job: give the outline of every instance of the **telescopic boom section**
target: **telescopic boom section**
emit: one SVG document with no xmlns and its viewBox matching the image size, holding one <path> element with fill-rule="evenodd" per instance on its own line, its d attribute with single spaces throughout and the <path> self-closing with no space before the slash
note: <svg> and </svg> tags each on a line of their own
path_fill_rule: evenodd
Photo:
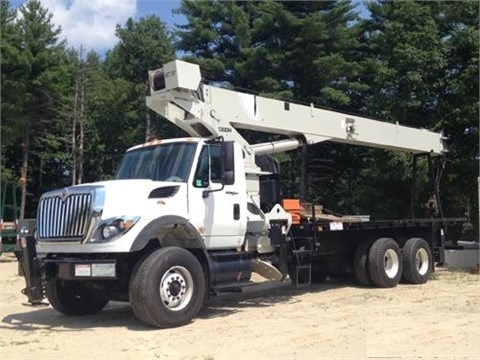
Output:
<svg viewBox="0 0 480 360">
<path fill-rule="evenodd" d="M 202 84 L 200 69 L 198 65 L 177 60 L 166 64 L 160 69 L 149 72 L 151 95 L 146 98 L 147 106 L 184 130 L 190 135 L 203 137 L 218 136 L 241 143 L 249 156 L 290 150 L 306 144 L 314 144 L 325 140 L 341 143 L 414 153 L 429 153 L 433 156 L 445 154 L 443 134 L 422 129 L 418 129 L 352 115 L 316 108 L 312 105 L 308 106 L 258 96 Z M 290 138 L 273 143 L 250 145 L 235 129 L 245 129 L 284 135 Z"/>
</svg>

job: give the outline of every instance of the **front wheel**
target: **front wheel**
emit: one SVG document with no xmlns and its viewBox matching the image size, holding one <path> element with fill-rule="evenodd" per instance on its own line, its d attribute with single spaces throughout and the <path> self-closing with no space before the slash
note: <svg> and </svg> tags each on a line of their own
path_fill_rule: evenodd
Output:
<svg viewBox="0 0 480 360">
<path fill-rule="evenodd" d="M 202 266 L 193 254 L 187 250 L 175 247 L 167 247 L 156 250 L 143 259 L 132 274 L 129 290 L 129 296 L 132 308 L 136 316 L 145 323 L 157 327 L 165 328 L 183 325 L 192 320 L 196 315 L 202 306 L 205 293 L 205 280 Z"/>
<path fill-rule="evenodd" d="M 46 295 L 49 302 L 55 310 L 66 315 L 85 315 L 99 312 L 107 305 L 108 300 L 97 298 L 88 292 L 82 289 L 73 282 L 64 282 L 57 279 L 50 279 L 46 284 L 45 289 Z"/>
</svg>

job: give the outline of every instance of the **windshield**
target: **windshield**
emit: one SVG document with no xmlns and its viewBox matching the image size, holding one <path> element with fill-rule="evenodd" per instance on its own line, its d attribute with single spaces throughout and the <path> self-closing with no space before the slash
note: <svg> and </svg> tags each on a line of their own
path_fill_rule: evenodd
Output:
<svg viewBox="0 0 480 360">
<path fill-rule="evenodd" d="M 141 148 L 127 152 L 124 157 L 117 172 L 116 179 L 148 179 L 156 181 L 163 181 L 186 182 L 188 177 L 197 143 L 178 142 L 180 143 L 171 143 L 163 144 Z"/>
</svg>

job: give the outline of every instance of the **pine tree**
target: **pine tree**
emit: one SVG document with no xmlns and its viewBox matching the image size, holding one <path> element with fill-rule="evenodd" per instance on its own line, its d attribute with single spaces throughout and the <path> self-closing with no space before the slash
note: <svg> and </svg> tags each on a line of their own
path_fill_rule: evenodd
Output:
<svg viewBox="0 0 480 360">
<path fill-rule="evenodd" d="M 157 17 L 153 15 L 135 21 L 130 18 L 123 27 L 118 25 L 116 31 L 116 35 L 119 39 L 119 43 L 106 56 L 105 64 L 107 72 L 112 78 L 120 77 L 131 83 L 133 88 L 132 96 L 132 100 L 137 99 L 139 109 L 143 109 L 138 114 L 139 118 L 145 118 L 145 121 L 140 128 L 135 124 L 136 129 L 144 129 L 143 140 L 158 132 L 164 133 L 165 127 L 157 124 L 152 124 L 152 116 L 150 112 L 144 105 L 144 98 L 147 94 L 149 89 L 148 82 L 148 71 L 161 67 L 166 62 L 174 60 L 175 55 L 171 37 L 166 28 L 165 24 Z M 166 133 L 171 133 L 167 126 Z M 141 136 L 137 141 L 141 141 Z"/>
<path fill-rule="evenodd" d="M 479 64 L 480 52 L 479 48 L 480 40 L 480 8 L 477 2 L 443 2 L 438 5 L 436 19 L 439 26 L 444 48 L 446 63 L 443 79 L 443 86 L 439 96 L 436 129 L 443 130 L 448 139 L 447 144 L 448 149 L 445 179 L 443 186 L 444 203 L 447 214 L 465 215 L 469 220 L 465 225 L 463 235 L 467 240 L 478 239 L 479 223 L 478 192 L 477 180 L 479 168 L 479 111 L 480 107 L 479 94 L 479 83 L 480 73 Z"/>
<path fill-rule="evenodd" d="M 15 153 L 15 145 L 19 149 L 20 142 L 17 135 L 21 131 L 18 120 L 22 112 L 22 107 L 18 100 L 24 90 L 22 81 L 18 81 L 24 70 L 24 65 L 20 61 L 20 51 L 17 45 L 19 36 L 18 27 L 15 22 L 16 12 L 7 0 L 0 3 L 0 43 L 1 79 L 0 83 L 1 89 L 1 118 L 0 127 L 1 133 L 0 158 L 1 182 L 7 182 L 18 181 L 19 173 L 10 167 L 12 161 L 10 161 L 12 152 Z"/>
<path fill-rule="evenodd" d="M 62 155 L 65 151 L 63 140 L 61 135 L 65 125 L 64 116 L 56 112 L 56 108 L 63 102 L 63 97 L 68 87 L 68 80 L 65 53 L 65 42 L 59 40 L 61 28 L 55 28 L 52 22 L 52 15 L 43 7 L 39 1 L 32 0 L 20 7 L 21 16 L 17 22 L 18 30 L 16 46 L 19 53 L 18 60 L 22 67 L 16 79 L 22 87 L 23 92 L 18 100 L 17 105 L 21 110 L 15 120 L 19 127 L 22 141 L 21 186 L 21 195 L 20 217 L 23 218 L 26 210 L 30 211 L 35 208 L 35 201 L 29 202 L 27 210 L 27 191 L 38 196 L 41 192 L 42 182 L 40 181 L 34 183 L 29 179 L 30 163 L 33 154 L 35 158 L 34 172 L 43 172 L 42 166 L 47 162 L 52 162 L 49 172 L 58 175 L 56 180 L 62 183 L 63 167 Z"/>
</svg>

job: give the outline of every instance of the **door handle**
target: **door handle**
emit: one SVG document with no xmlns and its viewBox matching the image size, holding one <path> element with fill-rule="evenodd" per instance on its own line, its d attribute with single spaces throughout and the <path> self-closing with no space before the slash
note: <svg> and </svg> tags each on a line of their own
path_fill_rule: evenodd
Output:
<svg viewBox="0 0 480 360">
<path fill-rule="evenodd" d="M 239 204 L 234 204 L 233 207 L 233 219 L 235 220 L 239 220 L 240 218 L 240 208 Z"/>
</svg>

